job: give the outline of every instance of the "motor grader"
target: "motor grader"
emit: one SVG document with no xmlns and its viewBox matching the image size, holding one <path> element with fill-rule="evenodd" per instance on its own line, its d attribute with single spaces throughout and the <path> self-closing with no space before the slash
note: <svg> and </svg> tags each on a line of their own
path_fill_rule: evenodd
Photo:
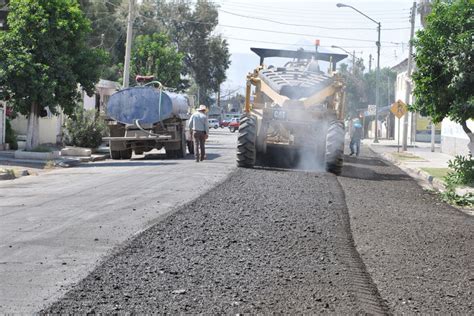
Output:
<svg viewBox="0 0 474 316">
<path fill-rule="evenodd" d="M 245 109 L 240 121 L 237 150 L 237 163 L 239 167 L 253 168 L 258 161 L 264 165 L 275 155 L 285 158 L 292 165 L 303 164 L 303 168 L 322 169 L 335 174 L 340 174 L 342 169 L 344 144 L 344 125 L 343 121 L 344 105 L 344 81 L 334 70 L 337 63 L 348 55 L 299 50 L 295 51 L 257 48 L 250 49 L 260 57 L 260 65 L 252 72 L 247 75 Z M 283 67 L 265 66 L 264 60 L 271 57 L 291 58 Z M 319 62 L 328 62 L 327 72 L 320 71 Z"/>
</svg>

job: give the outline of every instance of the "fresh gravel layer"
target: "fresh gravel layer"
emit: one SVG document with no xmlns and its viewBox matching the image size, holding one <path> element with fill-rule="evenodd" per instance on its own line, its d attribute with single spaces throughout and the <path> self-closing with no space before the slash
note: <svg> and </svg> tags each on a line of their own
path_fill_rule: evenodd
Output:
<svg viewBox="0 0 474 316">
<path fill-rule="evenodd" d="M 339 180 L 345 192 L 355 243 L 373 280 L 376 284 L 382 297 L 387 301 L 391 311 L 396 314 L 451 314 L 472 315 L 474 298 L 474 217 L 469 216 L 440 201 L 438 197 L 432 193 L 425 191 L 414 181 L 398 168 L 376 157 L 365 148 L 362 156 L 356 158 L 346 157 L 343 173 Z"/>
<path fill-rule="evenodd" d="M 354 247 L 349 227 L 349 219 L 342 190 L 335 176 L 324 173 L 312 173 L 254 169 L 238 169 L 223 183 L 202 197 L 178 210 L 148 230 L 142 233 L 105 261 L 60 300 L 42 312 L 59 313 L 113 312 L 218 314 L 223 313 L 339 313 L 382 313 L 386 310 Z"/>
</svg>

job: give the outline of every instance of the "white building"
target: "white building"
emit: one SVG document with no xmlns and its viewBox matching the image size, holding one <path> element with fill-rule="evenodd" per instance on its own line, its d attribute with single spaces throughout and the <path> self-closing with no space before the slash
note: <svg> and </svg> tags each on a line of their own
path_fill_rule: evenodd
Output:
<svg viewBox="0 0 474 316">
<path fill-rule="evenodd" d="M 58 144 L 62 143 L 64 119 L 65 119 L 63 114 L 53 115 L 47 110 L 47 115 L 39 119 L 39 144 Z M 100 112 L 103 112 L 109 97 L 120 88 L 120 85 L 116 82 L 101 79 L 96 85 L 96 92 L 91 98 L 82 90 L 83 103 L 85 109 L 95 109 Z M 26 117 L 19 114 L 12 122 L 12 127 L 17 135 L 27 135 L 27 127 L 28 121 Z"/>
</svg>

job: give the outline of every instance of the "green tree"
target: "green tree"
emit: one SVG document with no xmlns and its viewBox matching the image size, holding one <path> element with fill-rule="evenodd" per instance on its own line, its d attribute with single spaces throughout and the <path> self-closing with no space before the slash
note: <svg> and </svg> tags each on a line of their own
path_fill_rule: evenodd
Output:
<svg viewBox="0 0 474 316">
<path fill-rule="evenodd" d="M 87 37 L 87 42 L 90 47 L 94 47 L 101 48 L 108 52 L 110 57 L 106 66 L 101 74 L 101 78 L 116 81 L 120 80 L 122 76 L 122 67 L 119 66 L 124 60 L 126 35 L 126 22 L 128 6 L 123 0 L 79 0 L 81 8 L 85 15 L 91 22 L 91 31 Z"/>
<path fill-rule="evenodd" d="M 160 81 L 164 85 L 168 87 L 178 88 L 181 81 L 180 79 L 180 75 L 183 69 L 183 62 L 182 62 L 184 55 L 178 52 L 175 47 L 172 46 L 167 36 L 164 34 L 155 33 L 151 35 L 140 35 L 136 37 L 133 47 L 132 58 L 132 68 L 131 73 L 133 77 L 137 75 L 154 75 L 156 80 Z"/>
<path fill-rule="evenodd" d="M 474 5 L 472 0 L 461 0 L 445 1 L 437 0 L 432 5 L 432 11 L 426 18 L 426 28 L 417 32 L 414 44 L 416 50 L 415 59 L 417 68 L 413 75 L 415 103 L 412 107 L 413 110 L 419 111 L 424 115 L 432 117 L 433 121 L 437 123 L 448 117 L 460 124 L 470 139 L 469 150 L 474 153 L 474 135 L 465 122 L 474 117 L 474 50 L 472 40 L 474 36 Z"/>
<path fill-rule="evenodd" d="M 211 94 L 217 92 L 221 83 L 226 79 L 226 71 L 230 64 L 230 55 L 228 49 L 228 43 L 218 35 L 213 34 L 214 30 L 218 23 L 218 14 L 217 7 L 213 2 L 206 0 L 198 0 L 194 5 L 188 0 L 173 0 L 169 1 L 157 0 L 144 0 L 139 7 L 139 14 L 135 23 L 137 34 L 148 34 L 158 32 L 165 32 L 176 46 L 179 52 L 184 54 L 184 75 L 190 74 L 192 80 L 199 88 L 199 99 L 201 103 L 209 102 Z"/>
<path fill-rule="evenodd" d="M 8 19 L 10 30 L 0 34 L 0 86 L 5 87 L 11 98 L 10 102 L 16 111 L 28 116 L 28 127 L 26 149 L 30 150 L 38 145 L 39 141 L 38 116 L 47 106 L 55 114 L 57 107 L 62 108 L 65 114 L 71 114 L 76 106 L 80 96 L 77 86 L 80 84 L 88 94 L 92 94 L 101 70 L 99 66 L 105 61 L 105 53 L 101 50 L 89 48 L 86 41 L 90 30 L 90 23 L 85 17 L 76 0 L 11 0 L 10 5 L 10 12 Z"/>
</svg>

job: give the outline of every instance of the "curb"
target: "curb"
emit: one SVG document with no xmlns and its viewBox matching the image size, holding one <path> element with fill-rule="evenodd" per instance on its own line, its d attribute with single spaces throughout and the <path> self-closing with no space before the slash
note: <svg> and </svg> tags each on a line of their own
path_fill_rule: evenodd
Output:
<svg viewBox="0 0 474 316">
<path fill-rule="evenodd" d="M 383 159 L 388 161 L 395 165 L 405 172 L 411 177 L 421 182 L 426 186 L 432 189 L 437 191 L 442 192 L 446 191 L 446 187 L 442 181 L 432 176 L 426 172 L 422 170 L 417 168 L 409 167 L 395 158 L 389 153 L 379 153 L 376 151 L 369 145 L 368 147 L 372 152 L 378 156 L 383 158 Z"/>
<path fill-rule="evenodd" d="M 368 148 L 376 155 L 380 157 L 385 160 L 390 162 L 399 168 L 412 178 L 414 179 L 421 185 L 442 193 L 447 190 L 443 182 L 437 179 L 430 175 L 426 172 L 420 169 L 416 168 L 409 167 L 404 164 L 396 159 L 389 153 L 379 153 L 376 151 L 369 145 Z M 461 207 L 460 206 L 452 205 L 455 208 L 465 214 L 470 216 L 474 216 L 474 210 Z"/>
</svg>

